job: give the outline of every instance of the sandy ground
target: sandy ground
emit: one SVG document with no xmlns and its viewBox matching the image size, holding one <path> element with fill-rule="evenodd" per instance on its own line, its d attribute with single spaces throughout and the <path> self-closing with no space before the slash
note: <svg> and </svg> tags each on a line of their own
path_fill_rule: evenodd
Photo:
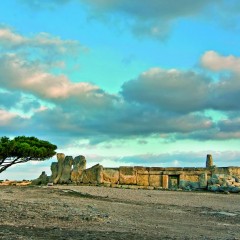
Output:
<svg viewBox="0 0 240 240">
<path fill-rule="evenodd" d="M 150 190 L 140 190 L 87 186 L 56 186 L 52 187 L 12 186 L 0 186 L 0 239 L 98 239 L 195 239 L 240 239 L 240 194 L 220 194 L 204 192 L 185 192 Z"/>
</svg>

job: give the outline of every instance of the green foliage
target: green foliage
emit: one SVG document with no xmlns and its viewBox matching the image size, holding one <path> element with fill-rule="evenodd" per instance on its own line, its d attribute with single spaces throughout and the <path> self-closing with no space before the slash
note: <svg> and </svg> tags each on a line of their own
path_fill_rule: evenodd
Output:
<svg viewBox="0 0 240 240">
<path fill-rule="evenodd" d="M 0 138 L 0 172 L 4 171 L 7 168 L 14 164 L 25 162 L 32 160 L 39 160 L 39 161 L 48 159 L 55 155 L 56 154 L 55 150 L 57 149 L 57 146 L 52 144 L 48 141 L 40 140 L 36 137 L 32 137 L 18 136 L 11 140 L 9 138 L 5 137 Z"/>
</svg>

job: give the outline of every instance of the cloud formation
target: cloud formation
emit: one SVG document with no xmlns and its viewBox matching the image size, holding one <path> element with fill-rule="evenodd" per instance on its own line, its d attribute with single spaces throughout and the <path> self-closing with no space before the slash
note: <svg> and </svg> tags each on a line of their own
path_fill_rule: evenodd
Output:
<svg viewBox="0 0 240 240">
<path fill-rule="evenodd" d="M 152 68 L 142 73 L 134 79 L 126 81 L 118 94 L 110 94 L 94 84 L 82 81 L 72 82 L 70 78 L 63 74 L 55 74 L 51 71 L 58 58 L 62 59 L 64 64 L 66 54 L 70 57 L 75 55 L 75 51 L 81 48 L 80 43 L 70 40 L 63 40 L 47 34 L 40 34 L 30 37 L 26 37 L 8 28 L 0 28 L 0 46 L 3 51 L 0 57 L 0 86 L 2 90 L 1 98 L 2 124 L 7 127 L 7 122 L 15 121 L 15 125 L 19 126 L 19 130 L 30 135 L 37 135 L 42 134 L 56 136 L 88 139 L 92 145 L 112 139 L 128 139 L 137 137 L 157 136 L 164 139 L 164 135 L 173 140 L 190 138 L 203 140 L 210 139 L 222 139 L 239 137 L 237 129 L 239 125 L 239 104 L 236 100 L 240 99 L 238 92 L 239 87 L 238 58 L 221 57 L 218 53 L 211 51 L 205 53 L 201 60 L 205 68 L 221 71 L 225 65 L 233 73 L 227 77 L 221 77 L 216 81 L 206 75 L 192 71 L 182 71 L 175 69 Z M 213 117 L 205 115 L 205 111 L 210 109 L 235 114 L 231 120 L 221 119 L 216 122 Z M 17 92 L 10 102 L 3 100 L 11 98 L 11 91 Z M 32 52 L 37 49 L 37 57 L 33 60 Z M 116 2 L 112 1 L 112 8 Z M 224 60 L 227 64 L 221 65 Z M 105 1 L 107 7 L 109 2 Z M 11 108 L 11 112 L 6 110 Z"/>
<path fill-rule="evenodd" d="M 202 65 L 207 68 L 213 71 L 221 71 L 228 70 L 239 73 L 240 75 L 240 58 L 232 55 L 227 56 L 223 56 L 218 53 L 214 51 L 208 51 L 202 56 L 201 61 Z"/>
</svg>

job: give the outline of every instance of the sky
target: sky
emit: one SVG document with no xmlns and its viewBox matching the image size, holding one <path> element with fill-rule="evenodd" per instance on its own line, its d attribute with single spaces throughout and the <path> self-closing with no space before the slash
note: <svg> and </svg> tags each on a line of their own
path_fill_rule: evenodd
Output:
<svg viewBox="0 0 240 240">
<path fill-rule="evenodd" d="M 9 0 L 0 2 L 0 136 L 34 136 L 57 145 L 58 151 L 72 156 L 83 155 L 87 158 L 87 168 L 99 163 L 106 167 L 133 166 L 186 167 L 205 167 L 206 154 L 212 154 L 216 166 L 240 166 L 240 93 L 240 2 L 236 0 L 167 0 L 152 0 L 146 1 L 130 0 Z M 54 158 L 44 162 L 33 162 L 15 166 L 1 174 L 0 179 L 35 179 L 45 170 L 50 176 L 50 165 Z"/>
</svg>

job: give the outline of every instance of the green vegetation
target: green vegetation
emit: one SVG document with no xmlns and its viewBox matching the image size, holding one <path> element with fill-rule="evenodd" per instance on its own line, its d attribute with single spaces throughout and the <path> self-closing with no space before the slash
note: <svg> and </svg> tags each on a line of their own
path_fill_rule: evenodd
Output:
<svg viewBox="0 0 240 240">
<path fill-rule="evenodd" d="M 57 149 L 57 146 L 50 143 L 50 142 L 42 140 L 37 139 L 36 137 L 32 137 L 18 136 L 11 140 L 7 137 L 1 137 L 0 140 L 0 173 L 4 171 L 11 166 L 20 163 L 29 162 L 27 161 L 35 160 L 40 161 L 45 160 L 50 158 L 56 154 L 55 150 Z"/>
</svg>

